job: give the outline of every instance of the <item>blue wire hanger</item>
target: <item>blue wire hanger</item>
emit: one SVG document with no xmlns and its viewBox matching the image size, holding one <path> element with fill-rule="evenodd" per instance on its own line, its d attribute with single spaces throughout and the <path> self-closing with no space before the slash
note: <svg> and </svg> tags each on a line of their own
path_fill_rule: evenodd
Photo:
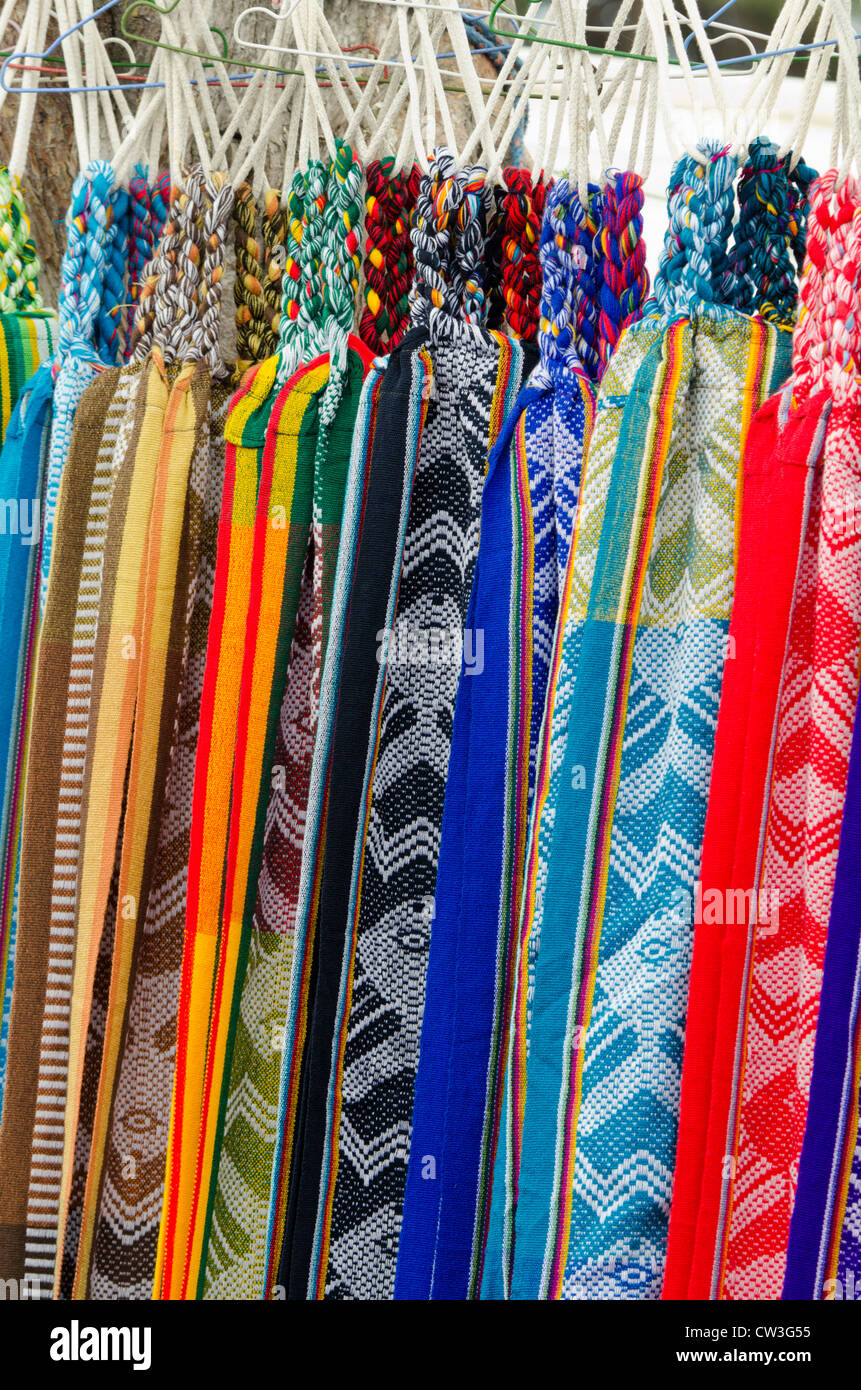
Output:
<svg viewBox="0 0 861 1390">
<path fill-rule="evenodd" d="M 64 31 L 42 53 L 28 52 L 12 52 L 5 59 L 0 67 L 0 88 L 11 95 L 87 94 L 116 91 L 127 91 L 165 88 L 164 81 L 128 81 L 104 84 L 76 86 L 37 86 L 23 88 L 7 83 L 7 72 L 11 64 L 18 66 L 27 60 L 42 63 L 53 55 L 70 36 L 116 7 L 122 0 L 108 0 L 105 4 Z M 248 72 L 231 76 L 231 81 L 250 80 L 255 74 Z M 218 61 L 217 55 L 206 55 L 211 60 Z M 218 82 L 217 78 L 207 79 L 207 83 Z M 198 79 L 191 78 L 192 85 L 198 85 Z"/>
</svg>

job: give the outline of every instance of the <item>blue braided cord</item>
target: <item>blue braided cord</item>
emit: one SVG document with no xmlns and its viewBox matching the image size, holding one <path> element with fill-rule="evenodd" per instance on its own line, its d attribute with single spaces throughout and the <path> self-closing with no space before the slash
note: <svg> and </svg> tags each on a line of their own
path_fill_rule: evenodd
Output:
<svg viewBox="0 0 861 1390">
<path fill-rule="evenodd" d="M 96 329 L 96 345 L 99 357 L 108 366 L 117 364 L 120 358 L 121 329 L 124 321 L 123 311 L 126 300 L 126 275 L 128 260 L 131 204 L 127 190 L 115 186 L 111 202 L 111 220 L 107 236 L 107 265 Z"/>
<path fill-rule="evenodd" d="M 687 153 L 676 162 L 671 175 L 668 197 L 669 224 L 655 282 L 655 299 L 658 312 L 669 319 L 700 314 L 713 319 L 723 319 L 731 313 L 734 300 L 734 273 L 728 262 L 727 242 L 734 204 L 733 185 L 738 161 L 717 141 L 705 140 L 698 143 L 701 159 L 697 160 Z"/>
<path fill-rule="evenodd" d="M 790 175 L 793 189 L 796 229 L 792 239 L 793 252 L 798 273 L 802 271 L 806 253 L 806 238 L 809 209 L 809 195 L 811 185 L 819 176 L 817 171 L 800 160 Z"/>
<path fill-rule="evenodd" d="M 554 182 L 547 195 L 539 240 L 539 258 L 542 269 L 542 291 L 539 312 L 538 342 L 542 362 L 561 361 L 569 363 L 579 362 L 574 341 L 574 264 L 572 253 L 576 231 L 575 217 L 571 205 L 571 190 L 567 179 L 561 178 Z"/>
<path fill-rule="evenodd" d="M 770 321 L 786 324 L 793 323 L 797 301 L 797 261 L 793 259 L 804 246 L 807 202 L 806 192 L 815 173 L 803 164 L 796 179 L 789 170 L 791 155 L 778 159 L 778 145 L 764 137 L 757 137 L 750 145 L 748 160 L 742 171 L 739 186 L 740 213 L 730 258 L 735 274 L 735 305 L 742 313 L 758 313 Z"/>
<path fill-rule="evenodd" d="M 558 178 L 551 186 L 547 195 L 539 242 L 539 258 L 542 268 L 542 293 L 539 312 L 538 342 L 542 365 L 557 363 L 580 373 L 588 370 L 583 360 L 583 345 L 577 334 L 577 305 L 584 305 L 598 270 L 594 254 L 594 237 L 576 187 L 572 188 L 566 178 Z"/>
<path fill-rule="evenodd" d="M 55 381 L 53 416 L 46 477 L 42 549 L 39 582 L 40 616 L 44 613 L 52 548 L 54 518 L 62 473 L 69 450 L 75 413 L 82 394 L 101 365 L 93 344 L 107 266 L 107 243 L 111 214 L 111 192 L 114 176 L 111 166 L 95 160 L 75 182 L 66 221 L 68 240 L 61 268 L 58 347 L 54 361 Z"/>
</svg>

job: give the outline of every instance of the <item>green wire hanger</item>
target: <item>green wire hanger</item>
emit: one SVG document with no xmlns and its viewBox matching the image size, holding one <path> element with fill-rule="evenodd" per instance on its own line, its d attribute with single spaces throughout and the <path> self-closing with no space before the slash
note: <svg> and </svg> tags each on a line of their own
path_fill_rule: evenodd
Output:
<svg viewBox="0 0 861 1390">
<path fill-rule="evenodd" d="M 139 11 L 150 11 L 162 16 L 167 16 L 176 10 L 182 0 L 173 0 L 172 4 L 161 6 L 153 0 L 132 0 L 122 14 L 120 29 L 123 37 L 153 48 L 157 48 L 205 62 L 217 62 L 250 70 L 280 73 L 286 75 L 303 76 L 301 70 L 286 68 L 278 65 L 250 61 L 245 58 L 235 58 L 229 53 L 228 42 L 224 33 L 219 29 L 211 29 L 221 40 L 221 55 L 203 52 L 167 42 L 162 38 L 155 38 L 138 32 L 130 26 L 131 16 Z"/>
<path fill-rule="evenodd" d="M 605 57 L 614 57 L 645 62 L 658 62 L 654 54 L 639 54 L 626 50 L 612 50 L 593 45 L 576 43 L 572 41 L 549 37 L 543 34 L 527 33 L 519 29 L 513 34 L 497 27 L 495 22 L 498 16 L 515 23 L 522 18 L 528 18 L 528 10 L 532 5 L 540 4 L 542 0 L 514 0 L 518 13 L 514 14 L 504 8 L 508 0 L 495 0 L 488 17 L 488 28 L 494 36 L 505 38 L 510 42 L 513 38 L 519 38 L 525 43 L 536 43 L 589 53 Z M 678 59 L 669 59 L 672 66 L 680 66 Z"/>
<path fill-rule="evenodd" d="M 513 14 L 504 8 L 507 0 L 494 0 L 488 19 L 488 29 L 496 36 L 508 39 L 520 38 L 524 43 L 542 44 L 591 53 L 603 57 L 613 57 L 641 62 L 658 62 L 655 54 L 641 54 L 551 38 L 543 34 L 524 32 L 518 28 L 514 34 L 498 28 L 495 22 L 498 17 L 503 17 L 516 24 L 519 19 L 527 17 L 531 5 L 540 4 L 542 0 L 512 0 L 517 13 Z M 730 68 L 741 63 L 756 63 L 768 58 L 796 54 L 800 57 L 814 50 L 834 45 L 837 40 L 830 39 L 816 43 L 800 43 L 777 49 L 769 49 L 767 42 L 765 51 L 747 53 L 740 56 L 714 60 L 717 68 Z M 703 20 L 703 28 L 707 29 L 733 8 L 738 0 L 727 0 L 713 14 Z M 679 59 L 668 56 L 668 64 L 673 67 L 682 67 Z M 706 64 L 700 62 L 690 69 L 694 72 L 705 70 Z M 686 51 L 694 36 L 692 32 L 683 44 Z M 752 31 L 738 31 L 748 35 Z"/>
</svg>

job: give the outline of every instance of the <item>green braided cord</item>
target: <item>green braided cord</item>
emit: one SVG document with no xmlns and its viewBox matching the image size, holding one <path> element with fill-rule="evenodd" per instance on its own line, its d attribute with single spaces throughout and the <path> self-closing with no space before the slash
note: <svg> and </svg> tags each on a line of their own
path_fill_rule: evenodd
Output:
<svg viewBox="0 0 861 1390">
<path fill-rule="evenodd" d="M 330 377 L 320 405 L 319 418 L 321 426 L 325 431 L 333 420 L 342 395 L 347 363 L 348 337 L 353 327 L 361 263 L 363 201 L 362 197 L 363 165 L 350 146 L 339 140 L 331 168 L 327 203 L 324 215 L 325 228 L 323 269 L 324 307 L 323 333 L 330 355 Z"/>
<path fill-rule="evenodd" d="M 37 284 L 40 265 L 30 233 L 30 225 L 18 177 L 11 175 L 5 165 L 0 165 L 0 313 L 26 309 L 43 309 L 43 301 Z"/>
<path fill-rule="evenodd" d="M 363 205 L 361 195 L 363 167 L 352 148 L 338 140 L 335 159 L 331 165 L 328 198 L 324 214 L 324 228 L 322 269 L 324 302 L 323 328 L 334 365 L 342 367 L 346 363 L 347 337 L 353 325 L 361 259 Z"/>
<path fill-rule="evenodd" d="M 324 234 L 324 211 L 327 199 L 328 168 L 321 159 L 309 160 L 306 176 L 306 191 L 300 262 L 302 274 L 302 286 L 298 322 L 300 332 L 312 352 L 325 351 L 320 332 L 324 306 L 322 269 Z"/>
<path fill-rule="evenodd" d="M 306 180 L 303 172 L 297 171 L 293 177 L 287 199 L 286 216 L 286 256 L 283 283 L 282 307 L 279 324 L 279 352 L 281 359 L 278 378 L 282 380 L 294 369 L 292 363 L 300 361 L 303 348 L 302 331 L 300 323 L 300 308 L 302 293 L 302 243 L 304 232 L 304 214 L 306 191 Z"/>
</svg>

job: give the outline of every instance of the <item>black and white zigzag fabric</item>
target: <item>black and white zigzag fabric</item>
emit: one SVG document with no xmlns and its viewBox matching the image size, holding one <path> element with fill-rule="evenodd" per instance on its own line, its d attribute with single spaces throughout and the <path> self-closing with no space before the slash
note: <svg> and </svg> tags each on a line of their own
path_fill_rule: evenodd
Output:
<svg viewBox="0 0 861 1390">
<path fill-rule="evenodd" d="M 478 549 L 481 497 L 488 453 L 525 374 L 522 346 L 470 330 L 432 349 L 433 379 L 409 514 L 394 627 L 385 640 L 380 733 L 371 742 L 372 776 L 364 846 L 360 826 L 354 873 L 360 875 L 353 951 L 344 953 L 349 1007 L 345 1047 L 337 1063 L 332 1086 L 340 1101 L 336 1179 L 333 1193 L 325 1298 L 392 1299 L 409 1152 L 415 1075 L 418 1060 L 444 798 L 462 651 L 477 670 L 481 636 L 463 633 Z"/>
</svg>

